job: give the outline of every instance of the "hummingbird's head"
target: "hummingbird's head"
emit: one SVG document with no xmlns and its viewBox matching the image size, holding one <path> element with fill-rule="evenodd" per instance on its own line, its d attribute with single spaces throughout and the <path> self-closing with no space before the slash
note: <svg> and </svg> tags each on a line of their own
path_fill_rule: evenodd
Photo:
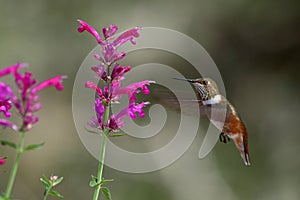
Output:
<svg viewBox="0 0 300 200">
<path fill-rule="evenodd" d="M 188 79 L 181 78 L 175 78 L 179 80 L 184 80 L 189 82 L 193 84 L 194 87 L 199 94 L 202 101 L 204 101 L 209 100 L 213 98 L 217 95 L 219 95 L 219 91 L 216 82 L 209 78 Z"/>
</svg>

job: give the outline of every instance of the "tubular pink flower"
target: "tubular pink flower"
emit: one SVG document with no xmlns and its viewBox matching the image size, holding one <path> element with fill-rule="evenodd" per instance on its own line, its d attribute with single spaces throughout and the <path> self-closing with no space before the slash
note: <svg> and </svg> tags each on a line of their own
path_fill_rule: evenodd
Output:
<svg viewBox="0 0 300 200">
<path fill-rule="evenodd" d="M 116 79 L 120 80 L 123 75 L 129 71 L 130 71 L 131 67 L 130 69 L 130 66 L 123 66 L 116 64 L 113 69 L 111 74 L 111 78 L 112 80 Z"/>
<path fill-rule="evenodd" d="M 117 56 L 118 56 L 117 53 L 117 49 L 112 45 L 113 44 L 108 42 L 107 44 L 103 45 L 103 52 L 102 52 L 104 56 L 104 59 L 108 65 L 109 65 L 115 61 Z"/>
<path fill-rule="evenodd" d="M 146 105 L 151 104 L 148 102 L 143 102 L 139 104 L 134 103 L 130 103 L 129 106 L 120 111 L 117 115 L 111 115 L 111 116 L 109 120 L 108 126 L 111 130 L 112 131 L 116 131 L 121 128 L 125 125 L 125 122 L 121 120 L 128 115 L 132 120 L 136 119 L 136 113 L 138 113 L 138 114 L 141 118 L 145 116 L 143 109 Z"/>
<path fill-rule="evenodd" d="M 136 120 L 136 113 L 140 114 L 139 115 L 139 117 L 143 118 L 145 115 L 143 109 L 146 105 L 150 104 L 150 102 L 143 102 L 139 104 L 131 103 L 129 104 L 128 109 L 128 114 L 130 117 L 130 118 L 134 120 L 135 118 Z"/>
<path fill-rule="evenodd" d="M 95 101 L 94 111 L 95 109 L 97 116 L 97 117 L 99 124 L 103 124 L 103 116 L 105 109 L 105 108 L 100 99 L 98 97 Z"/>
<path fill-rule="evenodd" d="M 0 119 L 0 126 L 3 126 L 4 128 L 9 127 L 13 130 L 18 131 L 18 129 L 17 125 L 16 125 L 9 121 L 4 119 Z"/>
<path fill-rule="evenodd" d="M 102 30 L 103 34 L 106 40 L 107 39 L 108 39 L 114 35 L 118 29 L 119 28 L 115 25 L 109 25 L 109 27 L 104 27 Z"/>
<path fill-rule="evenodd" d="M 93 128 L 94 128 L 98 129 L 103 130 L 103 126 L 99 124 L 98 119 L 95 115 L 90 122 L 89 120 L 87 123 L 88 127 L 89 126 Z"/>
<path fill-rule="evenodd" d="M 11 113 L 8 111 L 12 108 L 11 104 L 11 101 L 10 100 L 6 100 L 2 101 L 0 99 L 0 112 L 3 112 L 4 116 L 7 118 L 11 117 Z"/>
<path fill-rule="evenodd" d="M 123 94 L 127 94 L 130 101 L 130 102 L 134 102 L 136 99 L 136 94 L 140 91 L 137 89 L 141 89 L 142 90 L 144 94 L 149 94 L 149 91 L 146 85 L 149 85 L 151 83 L 155 83 L 155 81 L 146 80 L 144 81 L 138 82 L 131 84 L 124 88 L 115 88 L 117 89 L 113 90 L 114 92 L 113 96 L 121 95 Z"/>
<path fill-rule="evenodd" d="M 116 48 L 120 46 L 129 40 L 131 43 L 135 45 L 137 43 L 134 40 L 134 36 L 135 38 L 139 37 L 139 35 L 138 31 L 142 30 L 141 29 L 140 27 L 137 27 L 133 28 L 123 33 L 117 38 L 113 41 L 114 47 L 116 47 Z"/>
<path fill-rule="evenodd" d="M 109 130 L 115 132 L 117 131 L 125 125 L 125 122 L 123 121 L 122 120 L 123 117 L 125 117 L 125 115 L 123 116 L 119 116 L 111 115 L 109 120 L 108 123 L 108 127 L 111 129 Z"/>
<path fill-rule="evenodd" d="M 2 112 L 5 117 L 8 118 L 12 115 L 11 114 L 9 111 L 12 107 L 12 102 L 11 100 L 15 97 L 13 93 L 13 92 L 9 86 L 2 82 L 0 82 L 0 113 Z"/>
<path fill-rule="evenodd" d="M 95 53 L 94 56 L 94 58 L 98 60 L 99 62 L 100 60 L 100 65 L 105 65 L 105 61 L 99 54 Z"/>
<path fill-rule="evenodd" d="M 128 112 L 128 107 L 127 107 L 122 110 L 116 115 L 111 115 L 109 121 L 108 126 L 111 130 L 112 131 L 116 131 L 121 128 L 125 125 L 125 122 L 121 120 L 126 116 L 127 116 Z"/>
<path fill-rule="evenodd" d="M 100 78 L 106 82 L 108 78 L 107 75 L 107 73 L 104 66 L 102 65 L 98 65 L 100 66 L 94 66 L 91 68 L 97 75 L 96 77 L 97 79 Z"/>
<path fill-rule="evenodd" d="M 28 92 L 32 86 L 36 84 L 36 79 L 33 79 L 31 73 L 25 72 L 23 75 L 16 72 L 15 75 L 15 81 L 19 90 L 21 94 L 22 101 L 25 101 L 28 94 Z"/>
<path fill-rule="evenodd" d="M 15 74 L 19 68 L 27 67 L 29 65 L 25 63 L 16 63 L 16 64 L 5 68 L 0 70 L 0 77 L 10 74 Z"/>
<path fill-rule="evenodd" d="M 105 106 L 102 104 L 101 99 L 97 98 L 95 101 L 95 104 L 94 109 L 96 113 L 96 116 L 98 117 L 93 117 L 92 120 L 87 123 L 90 127 L 95 128 L 99 128 L 97 129 L 103 130 L 104 125 L 103 120 L 103 115 L 105 111 Z"/>
<path fill-rule="evenodd" d="M 116 55 L 114 59 L 114 63 L 115 62 L 122 59 L 126 56 L 126 53 L 125 52 L 121 52 L 121 53 Z"/>
<path fill-rule="evenodd" d="M 77 21 L 79 22 L 81 26 L 78 28 L 78 32 L 80 32 L 80 33 L 84 31 L 87 31 L 94 36 L 99 44 L 102 44 L 103 43 L 101 38 L 97 31 L 91 26 L 89 24 L 82 20 L 78 19 Z"/>
<path fill-rule="evenodd" d="M 94 83 L 90 81 L 88 81 L 85 83 L 85 87 L 88 88 L 94 89 L 97 93 L 99 97 L 102 97 L 103 93 L 101 89 Z"/>
<path fill-rule="evenodd" d="M 63 79 L 68 78 L 65 76 L 57 76 L 55 77 L 54 77 L 50 79 L 44 81 L 39 84 L 39 85 L 32 89 L 31 94 L 32 92 L 32 96 L 33 95 L 37 94 L 40 90 L 47 88 L 51 86 L 55 86 L 56 89 L 60 91 L 64 88 L 62 84 Z"/>
</svg>

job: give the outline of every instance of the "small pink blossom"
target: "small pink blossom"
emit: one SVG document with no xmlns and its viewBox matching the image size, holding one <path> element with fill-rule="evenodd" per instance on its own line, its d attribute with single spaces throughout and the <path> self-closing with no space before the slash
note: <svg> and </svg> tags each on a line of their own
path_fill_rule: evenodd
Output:
<svg viewBox="0 0 300 200">
<path fill-rule="evenodd" d="M 122 66 L 118 64 L 116 64 L 112 71 L 111 75 L 111 79 L 113 80 L 116 79 L 120 80 L 123 75 L 129 71 L 130 71 L 131 67 L 130 69 L 130 66 Z"/>
<path fill-rule="evenodd" d="M 12 101 L 11 101 L 14 97 L 13 91 L 12 90 L 9 86 L 2 82 L 0 82 L 0 113 L 2 112 L 5 117 L 8 118 L 12 115 L 11 114 L 9 111 L 12 107 Z"/>
<path fill-rule="evenodd" d="M 118 27 L 114 25 L 109 25 L 109 27 L 105 27 L 102 29 L 104 37 L 106 38 L 104 39 L 108 39 L 114 35 L 118 29 Z"/>
<path fill-rule="evenodd" d="M 134 103 L 130 103 L 129 106 L 120 111 L 117 115 L 112 114 L 109 120 L 108 127 L 109 127 L 111 131 L 115 132 L 117 131 L 125 125 L 125 122 L 121 120 L 125 117 L 128 116 L 132 119 L 136 119 L 136 113 L 138 113 L 138 114 L 141 118 L 145 116 L 143 109 L 146 105 L 151 104 L 148 102 L 143 102 L 139 104 Z"/>
<path fill-rule="evenodd" d="M 95 104 L 94 109 L 96 111 L 97 117 L 99 124 L 103 124 L 103 116 L 105 109 L 104 105 L 103 105 L 101 100 L 98 98 L 95 100 Z"/>
<path fill-rule="evenodd" d="M 6 161 L 4 158 L 0 158 L 0 165 L 4 165 Z"/>
<path fill-rule="evenodd" d="M 82 25 L 78 28 L 78 32 L 80 32 L 80 33 L 84 31 L 87 31 L 94 36 L 99 44 L 102 44 L 102 40 L 100 36 L 96 30 L 91 26 L 85 22 L 86 21 L 80 20 L 78 19 L 77 21 Z"/>
<path fill-rule="evenodd" d="M 31 92 L 33 96 L 34 95 L 36 94 L 41 90 L 47 88 L 51 86 L 53 86 L 59 91 L 63 90 L 64 87 L 63 87 L 62 83 L 63 79 L 68 78 L 65 76 L 57 76 L 55 77 L 54 77 L 50 79 L 44 81 L 39 84 L 34 88 L 33 88 Z"/>
<path fill-rule="evenodd" d="M 101 98 L 103 98 L 103 93 L 101 88 L 100 88 L 94 83 L 90 81 L 88 81 L 85 83 L 85 87 L 88 88 L 90 88 L 96 91 L 98 96 Z"/>
<path fill-rule="evenodd" d="M 106 82 L 108 80 L 107 73 L 104 66 L 102 65 L 98 65 L 100 66 L 93 66 L 91 69 L 97 74 L 96 78 L 98 79 L 100 78 L 104 81 Z"/>
<path fill-rule="evenodd" d="M 144 81 L 138 82 L 131 84 L 124 88 L 118 88 L 114 90 L 114 94 L 115 96 L 125 94 L 127 94 L 130 101 L 130 102 L 134 102 L 136 99 L 136 95 L 139 91 L 140 88 L 144 94 L 149 94 L 149 91 L 147 87 L 150 83 L 155 83 L 155 81 L 146 80 Z"/>
<path fill-rule="evenodd" d="M 140 27 L 137 27 L 133 28 L 121 34 L 118 38 L 113 41 L 114 45 L 116 48 L 120 46 L 126 42 L 129 41 L 133 44 L 135 45 L 136 43 L 134 40 L 134 36 L 135 38 L 139 37 L 139 35 L 138 31 L 142 30 L 141 29 Z"/>
<path fill-rule="evenodd" d="M 96 117 L 94 117 L 93 116 L 92 121 L 88 122 L 88 125 L 94 128 L 97 128 L 103 130 L 104 125 L 103 116 L 105 111 L 105 107 L 102 103 L 101 99 L 97 98 L 95 101 L 95 104 L 94 109 L 96 112 Z"/>
<path fill-rule="evenodd" d="M 8 111 L 12 108 L 11 101 L 7 99 L 1 101 L 0 99 L 0 113 L 2 112 L 6 118 L 7 118 L 11 117 L 11 113 Z"/>
<path fill-rule="evenodd" d="M 16 63 L 16 64 L 5 68 L 0 70 L 0 77 L 10 74 L 15 74 L 19 68 L 23 68 L 28 66 L 28 64 L 24 63 Z"/>
<path fill-rule="evenodd" d="M 139 104 L 134 103 L 130 103 L 130 105 L 128 107 L 128 114 L 130 117 L 130 118 L 134 120 L 135 118 L 136 120 L 136 113 L 138 113 L 139 117 L 143 118 L 145 115 L 144 110 L 143 112 L 143 108 L 147 105 L 151 103 L 149 102 L 143 102 Z"/>
<path fill-rule="evenodd" d="M 2 126 L 4 128 L 8 127 L 12 129 L 13 130 L 18 131 L 18 129 L 17 125 L 16 125 L 9 121 L 4 119 L 0 119 L 0 126 Z"/>
</svg>

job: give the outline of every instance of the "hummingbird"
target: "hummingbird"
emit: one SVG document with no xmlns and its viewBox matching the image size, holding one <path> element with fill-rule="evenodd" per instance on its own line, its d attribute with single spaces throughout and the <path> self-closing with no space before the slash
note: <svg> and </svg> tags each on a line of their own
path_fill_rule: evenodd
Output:
<svg viewBox="0 0 300 200">
<path fill-rule="evenodd" d="M 214 126 L 220 130 L 219 140 L 224 143 L 229 142 L 231 138 L 234 141 L 235 145 L 239 151 L 242 158 L 246 166 L 250 166 L 250 160 L 248 146 L 247 137 L 248 139 L 248 133 L 244 123 L 241 118 L 234 106 L 223 96 L 219 92 L 216 82 L 209 78 L 188 79 L 182 78 L 176 78 L 174 79 L 187 81 L 191 83 L 196 91 L 199 97 L 200 101 L 198 101 L 200 107 L 205 113 Z M 220 112 L 220 116 L 218 115 L 211 116 L 211 109 L 214 109 L 215 114 L 216 113 Z M 226 113 L 225 119 L 221 117 L 221 112 Z M 226 109 L 226 112 L 223 110 Z"/>
</svg>

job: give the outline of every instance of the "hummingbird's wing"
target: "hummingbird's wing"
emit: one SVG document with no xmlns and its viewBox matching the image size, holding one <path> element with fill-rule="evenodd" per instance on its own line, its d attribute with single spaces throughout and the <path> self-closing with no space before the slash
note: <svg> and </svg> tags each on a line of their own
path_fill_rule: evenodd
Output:
<svg viewBox="0 0 300 200">
<path fill-rule="evenodd" d="M 151 97 L 158 103 L 162 105 L 167 108 L 174 110 L 179 113 L 183 113 L 184 115 L 191 116 L 199 117 L 199 112 L 200 110 L 200 115 L 206 116 L 206 112 L 204 111 L 205 107 L 202 103 L 198 98 L 196 99 L 189 96 L 191 95 L 185 93 L 181 91 L 175 91 L 174 93 L 166 89 L 162 88 L 156 89 L 158 88 L 155 88 L 151 90 L 155 92 L 150 93 Z M 197 95 L 197 93 L 194 94 Z"/>
<path fill-rule="evenodd" d="M 221 96 L 221 98 L 220 102 L 203 106 L 203 109 L 205 113 L 208 118 L 220 131 L 221 132 L 223 131 L 223 127 L 226 119 L 226 117 L 229 111 L 229 107 L 227 99 L 225 97 Z"/>
</svg>

